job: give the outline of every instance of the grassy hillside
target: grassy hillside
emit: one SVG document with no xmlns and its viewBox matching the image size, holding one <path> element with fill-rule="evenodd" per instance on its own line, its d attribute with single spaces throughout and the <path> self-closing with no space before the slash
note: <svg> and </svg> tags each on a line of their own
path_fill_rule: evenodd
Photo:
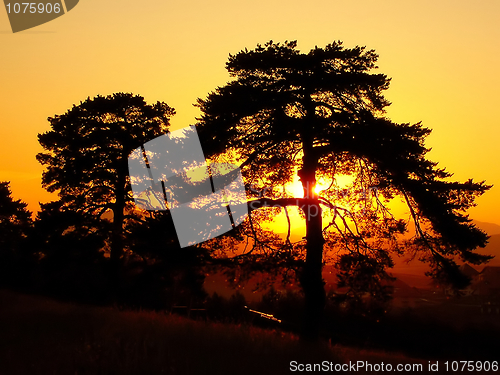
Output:
<svg viewBox="0 0 500 375">
<path fill-rule="evenodd" d="M 246 326 L 197 322 L 180 317 L 145 311 L 120 311 L 110 308 L 100 308 L 61 303 L 40 297 L 26 296 L 4 291 L 0 292 L 0 330 L 1 334 L 0 355 L 1 374 L 203 374 L 272 374 L 289 373 L 289 360 L 294 359 L 300 361 L 337 361 L 333 351 L 326 345 L 308 350 L 301 347 L 296 337 Z"/>
<path fill-rule="evenodd" d="M 42 297 L 23 295 L 7 291 L 0 291 L 0 374 L 121 374 L 191 374 L 195 375 L 212 374 L 222 375 L 229 374 L 290 374 L 290 361 L 301 363 L 320 363 L 327 360 L 336 363 L 346 363 L 350 361 L 367 360 L 373 363 L 428 363 L 400 355 L 372 352 L 363 352 L 355 349 L 336 346 L 332 347 L 326 343 L 312 346 L 301 344 L 295 336 L 281 332 L 227 323 L 210 323 L 189 320 L 178 316 L 148 311 L 120 311 L 116 309 L 62 303 Z"/>
</svg>

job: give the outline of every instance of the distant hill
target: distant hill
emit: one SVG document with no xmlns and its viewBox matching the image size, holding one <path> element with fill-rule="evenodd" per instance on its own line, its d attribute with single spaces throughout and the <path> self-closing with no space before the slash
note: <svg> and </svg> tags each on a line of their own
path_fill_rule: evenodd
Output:
<svg viewBox="0 0 500 375">
<path fill-rule="evenodd" d="M 491 236 L 500 234 L 500 225 L 499 225 L 492 223 L 484 222 L 473 220 L 473 223 L 479 228 L 484 231 Z"/>
<path fill-rule="evenodd" d="M 492 223 L 473 220 L 473 223 L 479 228 L 484 231 L 491 236 L 488 243 L 486 247 L 482 249 L 478 249 L 477 252 L 484 255 L 492 255 L 496 257 L 486 264 L 489 266 L 500 266 L 500 225 Z M 482 270 L 485 265 L 475 266 L 476 269 Z"/>
<path fill-rule="evenodd" d="M 488 255 L 492 255 L 496 257 L 487 264 L 490 266 L 500 266 L 500 234 L 496 234 L 491 236 L 488 243 L 486 247 L 477 251 L 479 254 Z M 484 266 L 480 266 L 481 270 Z"/>
</svg>

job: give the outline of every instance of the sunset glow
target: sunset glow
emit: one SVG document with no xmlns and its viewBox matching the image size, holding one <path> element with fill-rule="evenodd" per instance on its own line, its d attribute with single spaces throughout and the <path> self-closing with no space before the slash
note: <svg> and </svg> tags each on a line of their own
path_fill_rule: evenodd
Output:
<svg viewBox="0 0 500 375">
<path fill-rule="evenodd" d="M 177 3 L 153 2 L 148 3 L 86 0 L 66 15 L 36 28 L 12 35 L 5 10 L 0 12 L 1 48 L 0 137 L 3 141 L 0 151 L 0 180 L 10 180 L 14 197 L 27 201 L 31 210 L 38 211 L 38 202 L 55 199 L 40 186 L 41 167 L 34 158 L 41 151 L 36 135 L 49 129 L 47 117 L 61 114 L 88 97 L 122 91 L 143 95 L 148 102 L 164 101 L 177 110 L 172 122 L 172 130 L 194 124 L 200 114 L 192 103 L 231 79 L 224 68 L 228 55 L 267 41 L 298 40 L 298 47 L 305 53 L 316 45 L 323 46 L 335 40 L 343 40 L 346 47 L 365 45 L 379 53 L 379 71 L 393 78 L 385 96 L 392 102 L 387 114 L 395 122 L 422 122 L 434 131 L 427 141 L 430 159 L 437 161 L 459 180 L 472 178 L 496 185 L 500 182 L 500 172 L 497 164 L 500 129 L 496 112 L 500 76 L 496 70 L 484 68 L 499 66 L 500 56 L 498 18 L 500 2 L 487 1 L 479 5 L 464 1 L 421 2 L 414 4 L 395 1 L 342 3 L 315 1 L 305 7 L 300 2 L 254 2 L 251 7 L 225 1 Z M 471 218 L 500 224 L 500 194 L 495 187 L 478 200 L 478 206 L 471 210 Z M 293 194 L 303 194 L 299 184 L 293 183 Z"/>
</svg>

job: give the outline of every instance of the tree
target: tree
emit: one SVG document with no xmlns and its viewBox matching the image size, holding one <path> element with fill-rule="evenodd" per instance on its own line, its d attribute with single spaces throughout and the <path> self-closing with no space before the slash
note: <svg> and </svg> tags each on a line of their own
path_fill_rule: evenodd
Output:
<svg viewBox="0 0 500 375">
<path fill-rule="evenodd" d="M 135 294 L 143 307 L 170 308 L 174 305 L 188 305 L 202 301 L 206 297 L 203 287 L 206 271 L 202 267 L 211 260 L 209 252 L 201 248 L 193 246 L 181 249 L 175 230 L 174 224 L 169 211 L 159 211 L 150 216 L 144 217 L 143 222 L 138 222 L 131 224 L 130 249 L 138 259 L 130 268 L 133 275 L 129 280 L 130 286 L 127 290 L 128 295 Z"/>
<path fill-rule="evenodd" d="M 471 180 L 463 183 L 448 181 L 449 173 L 427 159 L 424 139 L 431 131 L 420 124 L 396 124 L 384 116 L 384 108 L 390 104 L 381 93 L 388 88 L 390 80 L 386 75 L 371 73 L 378 58 L 374 51 L 362 47 L 344 48 L 341 42 L 335 42 L 323 48 L 316 47 L 306 54 L 299 51 L 296 42 L 275 43 L 271 41 L 250 51 L 246 49 L 229 57 L 226 67 L 232 77 L 231 81 L 197 102 L 202 114 L 197 127 L 206 156 L 215 160 L 228 159 L 238 163 L 247 182 L 268 189 L 267 195 L 249 202 L 250 211 L 271 206 L 277 209 L 295 206 L 300 208 L 306 222 L 306 239 L 292 245 L 289 234 L 286 243 L 298 265 L 298 276 L 305 295 L 304 338 L 317 338 L 325 302 L 325 295 L 322 271 L 324 249 L 342 248 L 337 265 L 340 271 L 340 282 L 350 287 L 351 293 L 358 297 L 369 284 L 381 290 L 382 278 L 390 278 L 386 271 L 393 263 L 388 250 L 403 251 L 397 236 L 408 229 L 407 223 L 392 216 L 386 202 L 396 196 L 403 197 L 409 207 L 417 235 L 405 245 L 432 264 L 434 276 L 462 285 L 466 280 L 460 273 L 455 262 L 456 258 L 476 264 L 489 259 L 472 252 L 475 248 L 486 244 L 488 236 L 472 224 L 464 212 L 474 204 L 474 199 L 489 188 L 484 182 L 476 183 Z M 296 172 L 303 186 L 303 197 L 290 197 L 282 187 L 291 180 Z M 339 175 L 352 175 L 352 187 L 344 195 L 338 180 Z M 256 248 L 269 251 L 270 245 L 257 239 L 254 232 L 253 255 Z M 319 193 L 315 190 L 318 179 L 330 181 L 330 187 Z M 275 251 L 283 253 L 283 246 L 275 246 Z M 329 217 L 329 224 L 323 225 L 323 219 Z M 302 247 L 306 252 L 305 259 L 301 254 Z"/>
<path fill-rule="evenodd" d="M 10 187 L 9 188 L 10 182 L 0 182 L 0 249 L 7 251 L 15 249 L 18 246 L 21 239 L 26 237 L 28 230 L 31 226 L 32 222 L 31 217 L 31 212 L 27 210 L 27 204 L 19 200 L 14 200 L 12 197 Z"/>
<path fill-rule="evenodd" d="M 27 204 L 19 200 L 14 200 L 11 195 L 10 182 L 0 182 L 0 274 L 1 272 L 0 280 L 10 283 L 16 283 L 20 280 L 19 275 L 23 268 L 30 259 L 28 250 L 29 246 L 27 242 L 32 226 L 31 212 L 27 210 Z"/>
<path fill-rule="evenodd" d="M 73 210 L 89 217 L 99 218 L 109 210 L 113 217 L 110 233 L 110 256 L 112 261 L 117 262 L 123 253 L 124 244 L 123 239 L 125 222 L 133 217 L 129 209 L 133 200 L 130 190 L 127 159 L 130 152 L 144 143 L 168 131 L 170 117 L 175 114 L 175 110 L 161 101 L 152 105 L 146 104 L 144 98 L 127 93 L 116 93 L 105 97 L 100 95 L 92 99 L 88 98 L 62 115 L 57 115 L 48 119 L 52 130 L 38 135 L 39 142 L 47 152 L 37 154 L 37 160 L 46 167 L 42 177 L 42 185 L 50 192 L 57 191 L 64 208 Z"/>
<path fill-rule="evenodd" d="M 96 217 L 65 207 L 62 200 L 41 204 L 41 209 L 37 214 L 31 236 L 32 250 L 39 254 L 38 271 L 39 281 L 37 286 L 38 290 L 61 298 L 98 303 L 109 301 L 109 286 L 115 283 L 113 275 L 107 275 L 103 251 L 110 225 Z"/>
</svg>

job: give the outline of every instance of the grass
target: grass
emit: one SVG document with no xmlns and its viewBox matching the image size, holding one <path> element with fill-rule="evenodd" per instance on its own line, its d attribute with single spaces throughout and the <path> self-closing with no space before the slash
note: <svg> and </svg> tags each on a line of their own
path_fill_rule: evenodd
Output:
<svg viewBox="0 0 500 375">
<path fill-rule="evenodd" d="M 308 345 L 302 344 L 295 335 L 275 330 L 267 330 L 247 325 L 195 321 L 179 316 L 150 311 L 121 311 L 115 308 L 90 306 L 60 302 L 44 297 L 20 294 L 0 289 L 0 375 L 23 374 L 57 375 L 110 374 L 171 374 L 202 375 L 206 374 L 229 375 L 244 375 L 291 374 L 290 361 L 301 363 L 320 363 L 324 361 L 343 363 L 366 361 L 372 364 L 381 363 L 401 364 L 422 363 L 424 370 L 418 374 L 426 374 L 428 360 L 411 358 L 401 353 L 371 350 L 337 345 L 333 347 L 327 343 Z"/>
<path fill-rule="evenodd" d="M 119 311 L 115 309 L 62 303 L 41 297 L 23 295 L 6 291 L 0 291 L 0 374 L 196 374 L 289 374 L 289 361 L 294 360 L 303 363 L 317 363 L 323 361 L 340 362 L 334 350 L 326 344 L 311 347 L 302 345 L 295 336 L 276 331 L 265 330 L 250 326 L 231 324 L 197 322 L 178 316 L 148 311 Z"/>
</svg>

